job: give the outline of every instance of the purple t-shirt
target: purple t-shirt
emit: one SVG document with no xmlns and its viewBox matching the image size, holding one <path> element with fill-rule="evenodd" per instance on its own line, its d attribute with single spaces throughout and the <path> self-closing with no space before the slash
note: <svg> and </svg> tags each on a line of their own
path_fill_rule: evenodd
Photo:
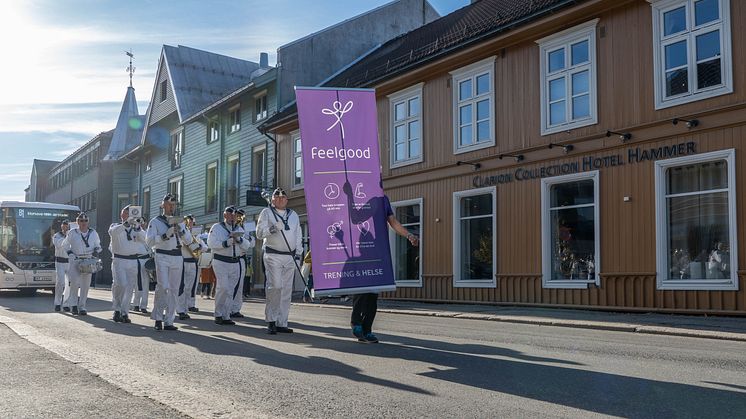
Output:
<svg viewBox="0 0 746 419">
<path fill-rule="evenodd" d="M 384 194 L 383 199 L 384 197 L 384 209 L 386 220 L 390 216 L 394 215 L 394 213 L 389 199 L 387 195 Z"/>
</svg>

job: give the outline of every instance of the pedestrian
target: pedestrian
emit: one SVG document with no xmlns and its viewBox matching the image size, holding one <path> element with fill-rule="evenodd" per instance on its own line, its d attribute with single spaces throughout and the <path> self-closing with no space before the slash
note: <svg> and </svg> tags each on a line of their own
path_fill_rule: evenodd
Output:
<svg viewBox="0 0 746 419">
<path fill-rule="evenodd" d="M 303 260 L 303 264 L 301 268 L 301 273 L 303 277 L 306 281 L 306 285 L 304 289 L 302 300 L 304 303 L 309 302 L 313 302 L 312 294 L 313 284 L 312 262 L 311 253 L 310 249 L 306 254 Z"/>
<path fill-rule="evenodd" d="M 265 317 L 267 324 L 267 333 L 273 335 L 277 333 L 290 333 L 294 331 L 287 327 L 295 274 L 298 262 L 302 259 L 302 234 L 299 218 L 296 212 L 287 207 L 288 197 L 284 189 L 278 188 L 273 191 L 270 206 L 262 210 L 258 219 L 256 233 L 257 239 L 263 240 L 263 261 L 265 265 L 266 278 L 265 289 L 266 296 Z"/>
<path fill-rule="evenodd" d="M 352 334 L 357 338 L 359 342 L 368 343 L 379 343 L 378 337 L 372 331 L 372 327 L 377 311 L 377 307 L 378 293 L 363 293 L 353 295 L 353 305 L 351 315 L 351 322 Z M 419 240 L 418 236 L 408 230 L 397 220 L 390 203 L 388 196 L 384 194 L 380 199 L 382 203 L 382 211 L 374 212 L 373 216 L 383 216 L 385 220 L 377 220 L 374 222 L 386 222 L 397 234 L 407 238 L 411 245 L 415 247 L 419 245 Z M 348 195 L 348 202 L 352 203 L 352 189 L 350 183 L 346 182 L 343 188 L 344 192 Z M 350 208 L 351 212 L 355 206 L 351 204 Z"/>
<path fill-rule="evenodd" d="M 248 263 L 250 256 L 249 251 L 255 247 L 255 241 L 251 234 L 245 230 L 244 222 L 245 218 L 245 212 L 241 209 L 237 209 L 235 215 L 236 224 L 240 226 L 244 231 L 243 240 L 247 242 L 247 247 L 240 247 L 240 255 L 242 267 L 243 268 L 239 279 L 239 282 L 233 293 L 233 302 L 230 315 L 231 318 L 242 318 L 245 316 L 240 312 L 243 304 L 244 290 L 244 286 L 246 279 L 246 274 Z"/>
<path fill-rule="evenodd" d="M 223 221 L 212 226 L 208 235 L 208 244 L 213 254 L 212 266 L 216 277 L 216 287 L 214 315 L 216 324 L 223 325 L 234 325 L 235 321 L 229 320 L 235 296 L 238 291 L 239 280 L 243 275 L 243 259 L 240 253 L 248 250 L 250 243 L 244 238 L 245 232 L 241 226 L 237 224 L 235 218 L 236 210 L 235 206 L 229 206 L 224 209 L 223 216 Z"/>
<path fill-rule="evenodd" d="M 142 219 L 129 219 L 129 204 L 121 209 L 120 216 L 121 222 L 112 224 L 108 231 L 110 238 L 110 250 L 113 255 L 112 262 L 112 300 L 114 313 L 113 318 L 114 322 L 131 323 L 129 312 L 133 289 L 137 282 L 141 281 L 142 273 L 141 260 L 146 260 L 150 256 L 146 253 L 142 253 L 142 246 L 137 243 L 144 243 L 146 239 L 145 231 L 141 227 Z"/>
<path fill-rule="evenodd" d="M 70 230 L 62 244 L 67 248 L 70 265 L 68 271 L 70 286 L 70 291 L 67 295 L 68 301 L 64 304 L 71 307 L 73 315 L 87 315 L 86 303 L 93 270 L 89 269 L 89 265 L 95 265 L 102 251 L 99 235 L 96 231 L 88 226 L 89 219 L 86 213 L 81 212 L 76 219 L 78 227 Z"/>
<path fill-rule="evenodd" d="M 52 241 L 55 248 L 55 264 L 56 276 L 54 300 L 54 312 L 60 312 L 62 308 L 66 312 L 70 311 L 69 306 L 61 307 L 63 302 L 63 297 L 69 293 L 69 283 L 68 274 L 69 262 L 67 250 L 63 244 L 69 230 L 69 220 L 62 220 L 60 224 L 60 231 L 53 236 Z"/>
<path fill-rule="evenodd" d="M 161 205 L 163 214 L 153 218 L 149 224 L 146 236 L 147 242 L 155 251 L 156 285 L 154 307 L 150 317 L 155 321 L 154 330 L 179 330 L 173 323 L 175 319 L 177 296 L 183 270 L 183 260 L 181 248 L 184 243 L 188 244 L 192 242 L 191 234 L 186 228 L 184 223 L 174 216 L 175 211 L 178 204 L 178 198 L 174 195 L 169 193 L 164 196 Z"/>
<path fill-rule="evenodd" d="M 207 250 L 207 246 L 203 244 L 201 240 L 193 235 L 191 243 L 183 243 L 181 249 L 183 260 L 183 266 L 181 278 L 177 296 L 177 313 L 179 320 L 191 319 L 187 312 L 196 312 L 200 311 L 196 308 L 195 295 L 198 278 L 198 258 L 200 253 Z M 190 231 L 195 226 L 195 219 L 191 214 L 184 217 L 185 228 Z"/>
</svg>

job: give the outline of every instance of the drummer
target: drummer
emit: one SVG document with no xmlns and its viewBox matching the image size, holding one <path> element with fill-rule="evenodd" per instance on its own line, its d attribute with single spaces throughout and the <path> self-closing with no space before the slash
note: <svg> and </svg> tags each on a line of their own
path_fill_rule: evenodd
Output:
<svg viewBox="0 0 746 419">
<path fill-rule="evenodd" d="M 97 267 L 95 263 L 102 251 L 99 235 L 95 230 L 89 227 L 89 219 L 86 213 L 82 212 L 76 218 L 78 227 L 71 229 L 63 243 L 68 250 L 70 265 L 68 273 L 70 284 L 70 292 L 67 296 L 69 300 L 62 304 L 71 307 L 72 315 L 87 315 L 86 304 L 92 274 L 95 269 L 87 268 L 81 266 L 92 264 Z"/>
</svg>

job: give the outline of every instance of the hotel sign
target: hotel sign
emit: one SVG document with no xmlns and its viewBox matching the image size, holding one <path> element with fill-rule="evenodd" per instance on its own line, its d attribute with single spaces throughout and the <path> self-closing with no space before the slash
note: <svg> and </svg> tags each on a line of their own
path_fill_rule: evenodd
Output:
<svg viewBox="0 0 746 419">
<path fill-rule="evenodd" d="M 643 148 L 637 147 L 627 149 L 625 153 L 600 157 L 590 156 L 583 157 L 579 160 L 572 162 L 542 166 L 533 168 L 517 167 L 515 171 L 485 176 L 475 176 L 472 183 L 473 187 L 478 188 L 521 181 L 551 177 L 631 164 L 668 158 L 678 157 L 687 155 L 696 154 L 696 142 L 685 142 L 667 146 L 652 148 Z"/>
</svg>

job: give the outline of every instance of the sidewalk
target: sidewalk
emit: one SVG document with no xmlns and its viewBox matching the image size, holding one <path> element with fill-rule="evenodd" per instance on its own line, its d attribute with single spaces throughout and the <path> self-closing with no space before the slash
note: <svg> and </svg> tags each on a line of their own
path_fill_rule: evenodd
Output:
<svg viewBox="0 0 746 419">
<path fill-rule="evenodd" d="M 379 300 L 378 312 L 385 313 L 458 318 L 549 326 L 568 327 L 651 334 L 740 341 L 746 342 L 746 317 L 698 316 L 650 313 L 622 313 L 598 311 L 506 306 L 422 303 L 418 302 Z M 293 304 L 308 306 L 319 306 L 346 309 L 351 307 L 351 302 L 342 302 L 338 299 L 331 299 L 322 304 L 294 302 Z"/>
</svg>

